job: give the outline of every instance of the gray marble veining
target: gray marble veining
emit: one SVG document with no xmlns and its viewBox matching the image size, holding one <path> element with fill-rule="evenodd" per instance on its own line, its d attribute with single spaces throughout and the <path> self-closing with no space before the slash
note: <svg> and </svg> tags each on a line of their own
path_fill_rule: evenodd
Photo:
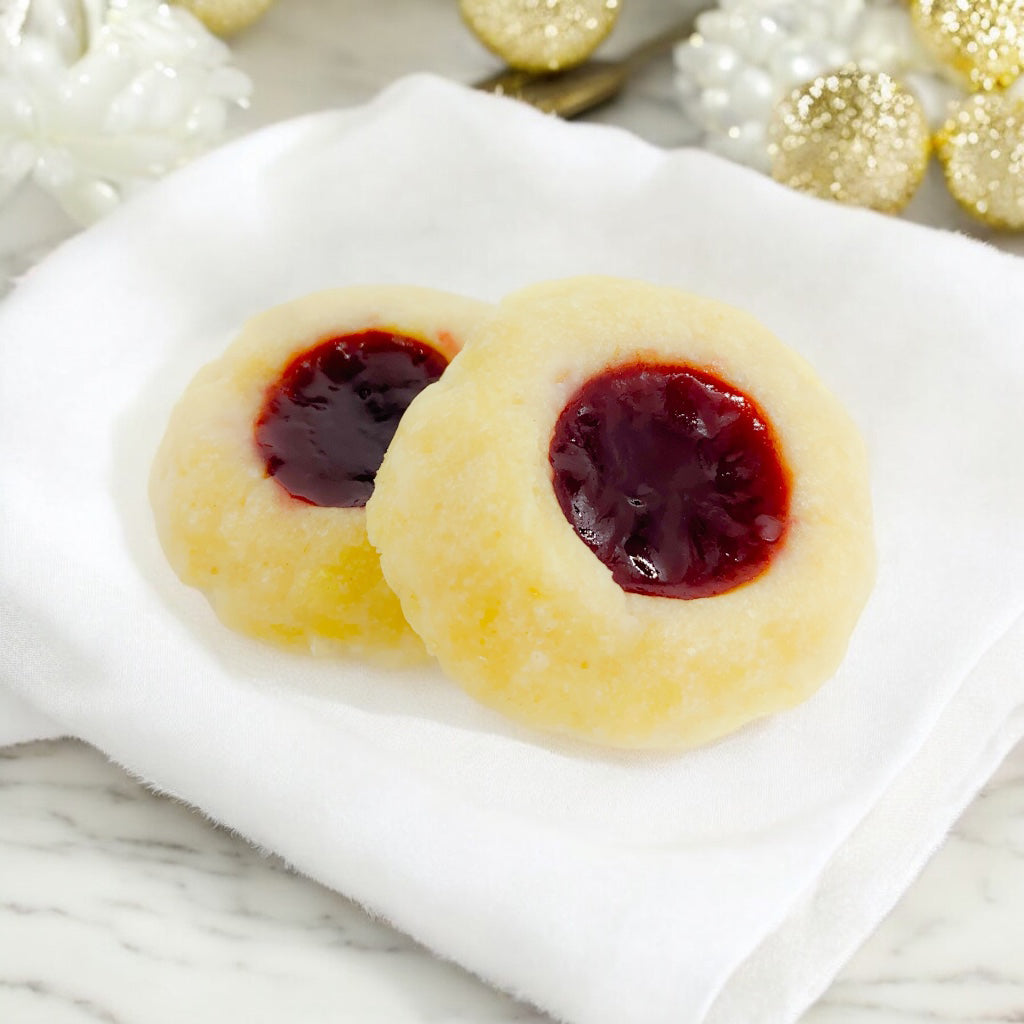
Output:
<svg viewBox="0 0 1024 1024">
<path fill-rule="evenodd" d="M 290 871 L 286 865 L 171 799 L 154 794 L 83 743 L 53 740 L 0 751 L 0 1021 L 81 1024 L 88 1022 L 365 1021 L 417 1024 L 543 1024 L 548 1019 L 437 958 L 340 896 Z M 914 1022 L 1021 1021 L 1024 1002 L 1024 745 L 1013 752 L 902 901 L 806 1017 L 806 1024 L 910 1024 Z"/>
<path fill-rule="evenodd" d="M 409 1021 L 539 1022 L 545 1019 L 442 962 L 345 899 L 290 871 L 278 858 L 260 851 L 181 804 L 151 792 L 86 745 L 68 741 L 27 744 L 0 753 L 0 1021 L 113 1021 Z"/>
</svg>

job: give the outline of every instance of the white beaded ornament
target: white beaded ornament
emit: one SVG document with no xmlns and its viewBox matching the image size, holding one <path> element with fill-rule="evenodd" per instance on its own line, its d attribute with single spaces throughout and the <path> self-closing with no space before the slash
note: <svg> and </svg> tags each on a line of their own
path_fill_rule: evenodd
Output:
<svg viewBox="0 0 1024 1024">
<path fill-rule="evenodd" d="M 206 149 L 221 136 L 230 105 L 243 104 L 251 91 L 250 79 L 230 64 L 230 50 L 185 10 L 149 0 L 0 0 L 0 202 L 27 178 L 52 194 L 72 218 L 83 224 L 99 218 L 140 182 L 162 175 Z"/>
</svg>

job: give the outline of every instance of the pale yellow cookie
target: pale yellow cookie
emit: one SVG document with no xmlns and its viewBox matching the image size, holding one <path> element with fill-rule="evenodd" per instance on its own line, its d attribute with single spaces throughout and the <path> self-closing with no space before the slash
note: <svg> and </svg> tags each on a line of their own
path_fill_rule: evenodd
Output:
<svg viewBox="0 0 1024 1024">
<path fill-rule="evenodd" d="M 257 441 L 257 423 L 274 422 L 267 405 L 291 369 L 335 339 L 350 336 L 374 339 L 390 333 L 403 336 L 443 367 L 491 307 L 471 299 L 427 289 L 401 286 L 366 286 L 320 292 L 264 312 L 250 320 L 224 354 L 197 374 L 173 411 L 151 473 L 150 493 L 158 534 L 170 564 L 183 581 L 204 591 L 220 619 L 228 626 L 261 639 L 315 653 L 353 652 L 398 665 L 426 658 L 422 644 L 404 620 L 399 603 L 381 576 L 378 557 L 366 537 L 363 497 L 349 507 L 324 506 L 315 491 L 296 498 L 282 483 L 286 469 L 270 463 L 266 439 Z M 362 382 L 365 392 L 353 407 L 360 416 L 363 402 L 377 415 L 383 398 Z M 352 436 L 336 438 L 327 449 L 345 452 L 360 443 L 361 419 Z M 317 403 L 304 397 L 301 408 L 305 409 Z M 372 465 L 364 492 L 372 489 Z"/>
<path fill-rule="evenodd" d="M 708 300 L 639 282 L 605 278 L 582 278 L 536 285 L 509 297 L 436 385 L 419 398 L 398 427 L 367 508 L 367 530 L 408 619 L 449 676 L 479 700 L 528 725 L 618 747 L 677 748 L 708 741 L 805 699 L 836 671 L 873 582 L 874 558 L 866 451 L 855 425 L 805 362 L 750 316 Z M 658 596 L 626 590 L 573 525 L 556 495 L 553 439 L 566 411 L 587 388 L 608 378 L 658 380 L 681 367 L 730 386 L 760 417 L 749 430 L 777 453 L 784 505 L 750 519 L 769 560 L 749 578 L 712 596 Z M 615 439 L 629 441 L 624 474 L 643 473 L 647 441 L 628 437 L 620 422 Z M 641 486 L 628 502 L 677 510 L 689 500 L 686 493 L 659 496 Z M 687 542 L 703 557 L 720 542 L 703 533 Z M 723 437 L 721 424 L 695 414 L 696 431 Z M 734 470 L 728 452 L 718 467 L 700 469 L 716 481 Z M 581 423 L 602 421 L 589 406 L 572 413 Z M 634 560 L 643 572 L 651 561 L 643 551 Z M 599 536 L 613 516 L 591 531 Z"/>
</svg>

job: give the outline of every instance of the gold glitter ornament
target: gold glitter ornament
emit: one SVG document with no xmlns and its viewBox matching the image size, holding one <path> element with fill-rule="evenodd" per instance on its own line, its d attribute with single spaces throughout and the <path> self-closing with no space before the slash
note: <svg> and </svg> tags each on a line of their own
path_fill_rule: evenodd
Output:
<svg viewBox="0 0 1024 1024">
<path fill-rule="evenodd" d="M 236 33 L 259 19 L 271 5 L 274 0 L 172 0 L 176 5 L 186 9 L 202 22 L 207 29 L 221 36 L 226 36 Z"/>
<path fill-rule="evenodd" d="M 585 61 L 610 32 L 619 14 L 620 0 L 460 0 L 460 9 L 465 22 L 481 42 L 513 68 L 533 72 L 553 72 L 575 66 Z"/>
<path fill-rule="evenodd" d="M 898 212 L 908 203 L 924 176 L 930 152 L 930 131 L 924 110 L 913 94 L 885 73 L 868 73 L 852 63 L 825 74 L 796 89 L 776 105 L 768 131 L 768 150 L 772 175 L 778 182 L 813 195 L 889 213 Z"/>
<path fill-rule="evenodd" d="M 936 135 L 936 150 L 944 169 L 948 188 L 960 205 L 975 217 L 995 228 L 1007 230 L 1024 230 L 1024 98 L 999 93 L 974 95 L 952 104 L 948 120 Z"/>
<path fill-rule="evenodd" d="M 911 20 L 922 43 L 938 61 L 956 73 L 972 89 L 990 90 L 1004 88 L 1013 83 L 1024 68 L 1024 0 L 910 0 Z"/>
</svg>

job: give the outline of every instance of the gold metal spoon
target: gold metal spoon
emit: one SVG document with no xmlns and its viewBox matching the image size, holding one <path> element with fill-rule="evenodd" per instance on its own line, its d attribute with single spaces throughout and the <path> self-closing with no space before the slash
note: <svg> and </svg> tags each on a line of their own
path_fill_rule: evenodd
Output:
<svg viewBox="0 0 1024 1024">
<path fill-rule="evenodd" d="M 611 99 L 620 92 L 630 77 L 638 68 L 692 34 L 697 12 L 665 30 L 639 46 L 620 60 L 592 60 L 565 71 L 550 73 L 537 73 L 506 69 L 475 84 L 477 89 L 521 100 L 545 112 L 565 118 L 573 118 Z"/>
</svg>

